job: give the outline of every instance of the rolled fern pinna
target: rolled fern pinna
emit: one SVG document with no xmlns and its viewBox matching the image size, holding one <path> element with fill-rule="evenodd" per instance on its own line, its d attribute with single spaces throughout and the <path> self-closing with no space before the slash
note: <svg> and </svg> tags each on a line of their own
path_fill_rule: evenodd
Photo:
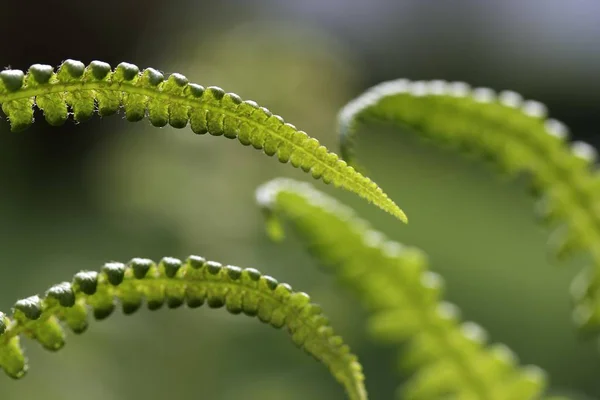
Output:
<svg viewBox="0 0 600 400">
<path fill-rule="evenodd" d="M 487 88 L 472 89 L 463 82 L 450 83 L 442 81 L 415 82 L 402 79 L 377 85 L 346 105 L 339 115 L 339 123 L 342 157 L 351 165 L 355 165 L 354 143 L 357 130 L 361 125 L 378 121 L 395 125 L 417 133 L 428 141 L 483 159 L 509 175 L 527 173 L 535 192 L 541 194 L 538 209 L 541 219 L 555 228 L 550 240 L 551 248 L 559 259 L 581 250 L 588 252 L 592 259 L 592 266 L 584 270 L 573 283 L 571 292 L 575 304 L 574 319 L 583 332 L 600 332 L 600 214 L 597 209 L 600 202 L 600 178 L 595 165 L 597 154 L 592 146 L 581 141 L 567 142 L 568 130 L 562 123 L 546 117 L 546 107 L 538 102 L 524 99 L 517 93 L 510 91 L 497 93 Z"/>
<path fill-rule="evenodd" d="M 357 172 L 316 140 L 252 101 L 244 101 L 234 94 L 225 92 L 219 87 L 205 87 L 189 82 L 185 76 L 174 72 L 166 80 L 162 73 L 152 68 L 141 71 L 133 64 L 121 63 L 113 71 L 108 63 L 93 61 L 87 67 L 79 61 L 65 60 L 55 73 L 50 65 L 33 64 L 25 75 L 21 70 L 7 70 L 0 72 L 0 103 L 4 112 L 9 118 L 12 130 L 17 131 L 23 130 L 33 123 L 34 105 L 41 110 L 49 124 L 57 126 L 63 124 L 71 113 L 75 121 L 86 121 L 96 112 L 102 116 L 112 115 L 122 108 L 128 121 L 138 121 L 147 117 L 153 126 L 162 127 L 168 124 L 176 128 L 183 128 L 189 124 L 193 132 L 201 135 L 206 133 L 231 139 L 237 139 L 243 146 L 251 146 L 262 151 L 269 156 L 277 155 L 279 161 L 293 166 L 311 174 L 313 178 L 342 187 L 361 196 L 401 220 L 406 221 L 406 216 L 390 198 L 370 179 Z"/>
<path fill-rule="evenodd" d="M 169 257 L 164 258 L 157 264 L 147 259 L 135 258 L 126 264 L 115 262 L 105 264 L 99 273 L 94 271 L 83 271 L 76 274 L 71 283 L 63 282 L 48 289 L 43 297 L 34 296 L 15 302 L 12 318 L 0 312 L 0 367 L 12 378 L 22 378 L 27 370 L 27 363 L 20 344 L 20 336 L 26 336 L 37 341 L 45 348 L 53 351 L 61 349 L 65 343 L 65 335 L 60 322 L 65 324 L 76 333 L 83 333 L 88 325 L 88 309 L 91 309 L 95 318 L 101 320 L 111 315 L 119 301 L 125 314 L 130 314 L 139 309 L 145 299 L 148 308 L 153 310 L 163 307 L 176 308 L 186 304 L 193 309 L 205 304 L 212 308 L 225 307 L 230 313 L 254 316 L 276 328 L 286 327 L 294 343 L 327 366 L 333 375 L 344 387 L 351 400 L 367 400 L 361 366 L 340 337 L 335 335 L 320 307 L 312 302 L 307 294 L 293 291 L 290 286 L 251 268 L 242 269 L 234 266 L 228 266 L 196 256 L 192 256 L 184 261 Z"/>
</svg>

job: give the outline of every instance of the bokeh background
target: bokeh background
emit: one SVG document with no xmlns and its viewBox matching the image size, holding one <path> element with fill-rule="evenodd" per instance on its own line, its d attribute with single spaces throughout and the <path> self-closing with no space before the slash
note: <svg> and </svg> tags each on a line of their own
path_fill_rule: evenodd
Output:
<svg viewBox="0 0 600 400">
<path fill-rule="evenodd" d="M 192 82 L 219 86 L 266 106 L 333 149 L 337 149 L 335 118 L 340 107 L 372 84 L 395 78 L 459 80 L 500 90 L 511 89 L 547 104 L 552 116 L 570 125 L 575 137 L 600 145 L 596 132 L 600 123 L 600 4 L 596 0 L 480 1 L 371 0 L 367 1 L 319 0 L 201 1 L 184 0 L 0 1 L 1 65 L 25 70 L 33 63 L 59 64 L 63 59 L 123 61 L 185 74 Z M 16 299 L 37 293 L 83 269 L 97 269 L 107 260 L 199 254 L 229 264 L 255 267 L 311 294 L 323 307 L 363 362 L 372 399 L 390 399 L 402 377 L 395 371 L 396 351 L 370 342 L 363 331 L 365 316 L 352 296 L 319 271 L 292 236 L 282 246 L 268 241 L 253 197 L 255 186 L 279 175 L 307 179 L 304 173 L 222 138 L 194 136 L 189 130 L 153 129 L 147 121 L 135 124 L 113 117 L 51 129 L 44 121 L 19 134 L 10 133 L 6 120 L 0 126 L 0 309 L 8 311 Z M 559 265 L 547 255 L 547 231 L 536 224 L 524 182 L 498 180 L 482 166 L 379 128 L 361 141 L 359 155 L 373 177 L 408 213 L 412 222 L 407 227 L 355 197 L 316 182 L 317 186 L 351 205 L 393 238 L 425 249 L 431 258 L 432 268 L 447 280 L 447 298 L 461 306 L 465 317 L 484 325 L 493 341 L 505 342 L 518 353 L 523 363 L 541 365 L 549 374 L 553 393 L 568 393 L 575 399 L 600 398 L 600 355 L 595 341 L 580 341 L 571 323 L 568 285 L 585 260 L 578 259 Z M 293 347 L 287 335 L 249 318 L 229 316 L 225 311 L 179 309 L 122 316 L 120 312 L 78 337 L 71 335 L 64 349 L 54 355 L 25 339 L 31 370 L 21 382 L 0 375 L 0 398 L 5 400 L 242 399 L 344 399 L 342 391 L 323 367 Z"/>
</svg>

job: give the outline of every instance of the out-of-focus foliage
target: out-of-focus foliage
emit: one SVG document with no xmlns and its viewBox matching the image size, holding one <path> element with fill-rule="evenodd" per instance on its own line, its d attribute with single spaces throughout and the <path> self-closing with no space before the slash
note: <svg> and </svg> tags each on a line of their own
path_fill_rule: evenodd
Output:
<svg viewBox="0 0 600 400">
<path fill-rule="evenodd" d="M 545 376 L 537 367 L 520 367 L 514 354 L 503 345 L 487 345 L 487 335 L 481 327 L 471 322 L 461 322 L 457 306 L 442 300 L 443 282 L 440 276 L 428 270 L 426 256 L 419 250 L 391 241 L 355 215 L 352 210 L 308 185 L 290 180 L 278 179 L 264 184 L 257 192 L 257 202 L 265 210 L 268 233 L 275 240 L 280 240 L 283 234 L 282 219 L 288 220 L 308 250 L 318 262 L 354 291 L 373 314 L 369 329 L 375 338 L 390 343 L 408 342 L 408 349 L 399 362 L 407 371 L 416 370 L 414 375 L 399 392 L 401 398 L 419 400 L 443 398 L 450 395 L 458 399 L 523 400 L 539 398 L 545 389 Z"/>
<path fill-rule="evenodd" d="M 355 163 L 353 151 L 354 136 L 358 126 L 369 122 L 386 122 L 415 131 L 427 141 L 461 152 L 472 158 L 482 159 L 510 178 L 526 173 L 531 182 L 531 191 L 541 194 L 537 212 L 543 221 L 555 227 L 551 240 L 551 251 L 561 260 L 583 250 L 592 258 L 592 268 L 584 270 L 573 283 L 571 293 L 575 301 L 574 319 L 579 329 L 587 333 L 600 331 L 600 219 L 597 209 L 600 180 L 596 170 L 597 152 L 591 145 L 580 141 L 569 143 L 567 129 L 562 122 L 546 118 L 547 110 L 541 103 L 530 100 L 524 101 L 521 95 L 509 90 L 497 94 L 489 88 L 472 88 L 461 82 L 450 83 L 442 81 L 416 82 L 401 79 L 380 84 L 370 89 L 344 107 L 339 116 L 342 157 L 351 164 Z"/>
</svg>

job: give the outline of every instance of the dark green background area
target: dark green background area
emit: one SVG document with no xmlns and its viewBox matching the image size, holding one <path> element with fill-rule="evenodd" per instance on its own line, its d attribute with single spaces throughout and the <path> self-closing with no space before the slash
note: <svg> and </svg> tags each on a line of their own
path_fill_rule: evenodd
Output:
<svg viewBox="0 0 600 400">
<path fill-rule="evenodd" d="M 598 31 L 590 16 L 600 11 L 591 1 L 568 6 L 557 1 L 488 5 L 473 1 L 454 2 L 374 1 L 368 9 L 358 4 L 272 1 L 242 2 L 144 2 L 108 0 L 94 3 L 63 2 L 59 4 L 7 2 L 1 6 L 3 16 L 27 15 L 29 22 L 10 17 L 0 28 L 9 46 L 3 46 L 0 64 L 23 69 L 36 62 L 57 64 L 66 59 L 124 61 L 185 74 L 192 82 L 219 86 L 260 103 L 336 151 L 335 121 L 337 110 L 371 84 L 394 78 L 463 80 L 476 85 L 515 90 L 549 105 L 551 115 L 566 122 L 578 137 L 597 145 L 598 107 Z M 83 269 L 97 269 L 106 261 L 145 257 L 201 255 L 225 263 L 258 269 L 309 293 L 324 308 L 337 332 L 342 335 L 364 364 L 371 399 L 390 399 L 402 377 L 396 370 L 396 351 L 369 341 L 364 331 L 365 315 L 354 298 L 315 266 L 292 235 L 282 244 L 271 243 L 264 233 L 261 214 L 254 202 L 254 188 L 277 175 L 309 180 L 307 175 L 224 138 L 195 136 L 189 129 L 154 128 L 146 121 L 134 125 L 117 116 L 53 129 L 42 120 L 23 133 L 10 134 L 7 122 L 0 122 L 0 310 L 8 311 L 16 299 L 35 294 Z M 447 298 L 459 305 L 465 318 L 479 323 L 489 331 L 491 341 L 507 343 L 525 364 L 537 364 L 547 371 L 553 388 L 577 399 L 600 397 L 598 342 L 579 340 L 571 322 L 568 288 L 572 278 L 586 263 L 584 256 L 563 264 L 552 261 L 546 246 L 549 231 L 535 221 L 525 178 L 506 182 L 482 165 L 422 144 L 411 135 L 375 125 L 361 130 L 358 155 L 372 177 L 409 215 L 410 225 L 402 224 L 357 197 L 315 181 L 315 185 L 349 204 L 392 238 L 424 249 L 430 257 L 431 268 L 446 278 Z M 19 382 L 0 375 L 0 399 L 94 400 L 154 399 L 343 399 L 343 392 L 322 366 L 294 347 L 287 335 L 249 318 L 228 315 L 224 310 L 142 311 L 128 318 L 119 313 L 104 322 L 93 322 L 85 336 L 69 335 L 66 347 L 55 355 L 24 339 L 31 366 L 28 376 Z"/>
</svg>

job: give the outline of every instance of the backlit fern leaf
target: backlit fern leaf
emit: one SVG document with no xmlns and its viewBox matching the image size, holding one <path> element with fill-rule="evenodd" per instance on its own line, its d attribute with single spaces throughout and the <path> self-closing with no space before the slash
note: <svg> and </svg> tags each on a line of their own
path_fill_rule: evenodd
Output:
<svg viewBox="0 0 600 400">
<path fill-rule="evenodd" d="M 542 194 L 538 209 L 542 220 L 558 225 L 550 240 L 552 250 L 559 259 L 581 250 L 589 251 L 593 265 L 581 273 L 573 283 L 571 292 L 575 304 L 574 319 L 581 330 L 585 332 L 600 330 L 600 211 L 600 176 L 594 168 L 597 155 L 594 148 L 583 142 L 567 142 L 567 128 L 558 121 L 546 118 L 546 107 L 535 101 L 525 101 L 517 93 L 506 91 L 498 94 L 487 88 L 472 89 L 464 83 L 449 83 L 441 81 L 413 82 L 402 79 L 377 85 L 346 105 L 340 113 L 339 121 L 343 158 L 350 164 L 354 163 L 353 142 L 357 128 L 362 124 L 375 121 L 388 122 L 415 131 L 427 140 L 489 161 L 511 176 L 525 172 L 530 176 L 534 191 Z"/>
<path fill-rule="evenodd" d="M 94 61 L 87 67 L 79 61 L 67 60 L 55 72 L 51 66 L 38 64 L 31 66 L 26 74 L 19 70 L 7 70 L 0 72 L 0 103 L 14 131 L 23 130 L 32 124 L 34 105 L 42 110 L 47 121 L 52 125 L 62 125 L 68 118 L 71 111 L 75 121 L 86 121 L 97 111 L 102 116 L 114 114 L 122 107 L 128 121 L 139 121 L 147 116 L 153 126 L 161 127 L 169 124 L 176 128 L 183 128 L 189 123 L 192 131 L 198 134 L 209 134 L 238 140 L 242 145 L 252 146 L 270 156 L 276 155 L 280 162 L 287 163 L 310 173 L 313 177 L 346 189 L 357 194 L 398 218 L 406 222 L 406 216 L 391 199 L 373 182 L 349 166 L 335 154 L 330 152 L 316 140 L 252 101 L 242 101 L 236 94 L 228 93 L 217 87 L 205 87 L 190 83 L 184 75 L 173 73 L 165 80 L 163 74 L 151 67 L 140 72 L 137 66 L 127 63 L 120 63 L 114 71 L 104 62 Z"/>
<path fill-rule="evenodd" d="M 327 269 L 358 294 L 361 300 L 371 312 L 370 330 L 374 337 L 395 343 L 408 341 L 407 351 L 402 355 L 400 363 L 405 369 L 416 370 L 415 376 L 399 391 L 403 399 L 518 400 L 538 399 L 545 386 L 545 377 L 541 370 L 533 366 L 520 367 L 514 354 L 504 345 L 486 345 L 486 336 L 482 328 L 472 322 L 461 322 L 456 306 L 441 300 L 443 283 L 439 275 L 427 270 L 427 259 L 420 250 L 388 240 L 383 234 L 372 229 L 367 222 L 356 217 L 352 210 L 313 188 L 310 184 L 284 179 L 278 179 L 267 183 L 257 190 L 257 200 L 266 213 L 268 232 L 273 239 L 282 239 L 282 230 L 279 217 L 285 217 L 313 256 Z"/>
<path fill-rule="evenodd" d="M 139 309 L 144 299 L 149 309 L 158 309 L 165 304 L 171 309 L 185 304 L 193 308 L 206 304 L 212 308 L 225 307 L 230 313 L 251 315 L 277 328 L 286 327 L 296 345 L 300 347 L 327 366 L 335 377 L 344 387 L 350 399 L 367 400 L 361 366 L 340 337 L 335 335 L 320 307 L 312 302 L 307 294 L 293 291 L 288 284 L 282 283 L 251 268 L 243 269 L 232 266 L 227 266 L 192 255 L 184 262 L 170 257 L 164 258 L 157 264 L 147 259 L 136 258 L 125 264 L 115 262 L 106 264 L 100 272 L 83 271 L 76 274 L 72 283 L 64 282 L 50 288 L 42 299 L 37 295 L 19 301 L 15 304 L 11 318 L 0 312 L 0 367 L 11 377 L 20 378 L 26 374 L 27 364 L 20 343 L 20 335 L 27 336 L 40 342 L 45 349 L 56 350 L 62 348 L 65 342 L 65 335 L 61 325 L 61 321 L 77 333 L 82 333 L 87 327 L 88 308 L 91 308 L 96 319 L 105 319 L 115 310 L 115 300 L 120 301 L 124 314 L 130 314 Z"/>
</svg>

